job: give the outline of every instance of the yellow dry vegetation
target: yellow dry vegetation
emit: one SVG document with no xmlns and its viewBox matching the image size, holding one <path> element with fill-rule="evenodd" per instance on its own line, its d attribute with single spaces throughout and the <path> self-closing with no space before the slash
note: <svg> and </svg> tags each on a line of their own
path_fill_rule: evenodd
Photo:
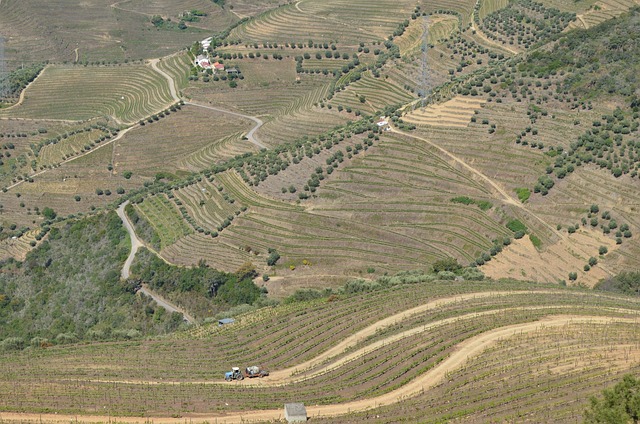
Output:
<svg viewBox="0 0 640 424">
<path fill-rule="evenodd" d="M 499 279 L 504 278 L 527 279 L 534 281 L 568 281 L 568 276 L 571 271 L 578 274 L 577 283 L 592 286 L 600 280 L 611 275 L 599 264 L 593 267 L 587 272 L 583 271 L 584 265 L 588 263 L 590 257 L 598 257 L 598 248 L 605 245 L 610 253 L 617 248 L 615 241 L 594 230 L 582 229 L 539 251 L 535 248 L 528 235 L 518 240 L 515 240 L 498 255 L 481 267 L 484 274 L 491 278 Z"/>
<path fill-rule="evenodd" d="M 473 97 L 459 96 L 440 104 L 430 105 L 425 108 L 416 109 L 405 116 L 402 120 L 417 125 L 425 125 L 445 127 L 466 127 L 470 122 L 471 117 L 473 116 L 475 111 L 479 109 L 486 101 L 486 99 Z"/>
</svg>

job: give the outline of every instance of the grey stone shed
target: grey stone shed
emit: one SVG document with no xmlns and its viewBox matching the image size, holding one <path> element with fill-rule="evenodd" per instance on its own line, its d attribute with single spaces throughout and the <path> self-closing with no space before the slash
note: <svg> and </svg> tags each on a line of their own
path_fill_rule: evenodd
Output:
<svg viewBox="0 0 640 424">
<path fill-rule="evenodd" d="M 307 422 L 307 414 L 306 409 L 303 403 L 288 403 L 284 405 L 284 416 L 288 423 L 292 423 Z"/>
</svg>

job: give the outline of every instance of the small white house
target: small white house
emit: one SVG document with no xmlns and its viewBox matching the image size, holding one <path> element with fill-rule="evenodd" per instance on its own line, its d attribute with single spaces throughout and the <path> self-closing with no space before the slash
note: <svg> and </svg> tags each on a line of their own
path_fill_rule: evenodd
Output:
<svg viewBox="0 0 640 424">
<path fill-rule="evenodd" d="M 204 69 L 209 69 L 211 68 L 211 64 L 209 61 L 208 57 L 207 57 L 203 55 L 198 55 L 195 61 L 195 65 L 199 66 Z"/>
<path fill-rule="evenodd" d="M 384 128 L 388 126 L 389 125 L 388 121 L 384 120 L 381 120 L 377 122 L 377 126 L 380 128 Z"/>
</svg>

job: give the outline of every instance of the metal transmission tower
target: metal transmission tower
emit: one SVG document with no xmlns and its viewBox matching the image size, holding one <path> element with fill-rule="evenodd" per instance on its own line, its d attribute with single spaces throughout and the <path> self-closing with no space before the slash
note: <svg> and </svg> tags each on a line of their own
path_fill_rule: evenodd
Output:
<svg viewBox="0 0 640 424">
<path fill-rule="evenodd" d="M 421 99 L 421 107 L 425 107 L 426 100 L 431 91 L 431 87 L 429 75 L 428 62 L 428 36 L 429 26 L 428 17 L 426 14 L 423 18 L 423 37 L 421 49 L 421 75 L 419 76 L 418 87 L 418 95 Z"/>
<path fill-rule="evenodd" d="M 4 38 L 0 35 L 0 99 L 5 98 L 8 94 L 9 85 L 7 69 L 6 64 L 6 58 L 4 52 Z"/>
</svg>

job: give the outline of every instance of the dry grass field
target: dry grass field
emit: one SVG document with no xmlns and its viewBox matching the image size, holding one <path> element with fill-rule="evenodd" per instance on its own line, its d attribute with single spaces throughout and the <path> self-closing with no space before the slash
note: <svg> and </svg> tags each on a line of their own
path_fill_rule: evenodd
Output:
<svg viewBox="0 0 640 424">
<path fill-rule="evenodd" d="M 203 170 L 223 160 L 242 153 L 253 151 L 255 146 L 240 137 L 254 125 L 251 121 L 242 119 L 229 119 L 229 115 L 185 104 L 180 110 L 158 121 L 135 129 L 116 142 L 113 148 L 113 164 L 115 174 L 121 174 L 126 171 L 152 178 L 159 172 L 186 174 Z"/>
<path fill-rule="evenodd" d="M 457 97 L 440 104 L 416 109 L 409 113 L 405 117 L 405 121 L 418 125 L 425 125 L 454 128 L 459 127 L 465 127 L 469 125 L 474 112 L 479 110 L 486 101 L 486 99 L 469 97 Z"/>
</svg>

